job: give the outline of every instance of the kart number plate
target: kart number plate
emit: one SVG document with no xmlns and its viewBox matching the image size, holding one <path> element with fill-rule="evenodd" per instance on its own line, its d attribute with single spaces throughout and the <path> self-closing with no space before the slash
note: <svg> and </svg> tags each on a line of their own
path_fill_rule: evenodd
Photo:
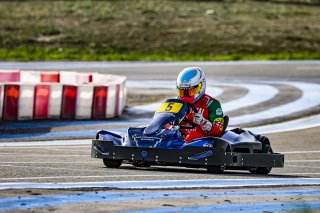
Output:
<svg viewBox="0 0 320 213">
<path fill-rule="evenodd" d="M 181 109 L 183 105 L 182 103 L 177 103 L 169 102 L 165 102 L 167 103 L 162 103 L 156 112 L 160 112 L 158 113 L 165 112 L 178 113 Z"/>
</svg>

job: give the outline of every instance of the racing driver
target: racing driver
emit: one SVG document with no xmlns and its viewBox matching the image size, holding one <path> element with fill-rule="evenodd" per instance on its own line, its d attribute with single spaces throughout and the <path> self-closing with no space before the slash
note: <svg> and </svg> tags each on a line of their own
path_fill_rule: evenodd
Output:
<svg viewBox="0 0 320 213">
<path fill-rule="evenodd" d="M 197 108 L 198 112 L 194 112 L 192 109 L 185 117 L 193 122 L 198 125 L 192 129 L 181 129 L 181 133 L 185 136 L 184 140 L 189 143 L 192 139 L 209 136 L 222 136 L 224 124 L 223 112 L 219 101 L 213 98 L 205 93 L 206 89 L 206 82 L 205 75 L 201 68 L 197 67 L 189 67 L 182 70 L 179 74 L 177 78 L 177 82 L 178 98 L 183 101 L 192 104 Z M 186 126 L 188 124 L 182 123 Z"/>
</svg>

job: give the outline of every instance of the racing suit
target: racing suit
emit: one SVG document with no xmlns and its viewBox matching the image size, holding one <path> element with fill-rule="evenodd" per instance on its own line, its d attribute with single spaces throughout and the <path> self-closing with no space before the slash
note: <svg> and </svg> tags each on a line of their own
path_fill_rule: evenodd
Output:
<svg viewBox="0 0 320 213">
<path fill-rule="evenodd" d="M 206 94 L 204 94 L 198 101 L 193 104 L 197 109 L 198 113 L 202 114 L 203 118 L 203 122 L 199 125 L 192 129 L 181 129 L 181 133 L 185 136 L 184 140 L 189 143 L 193 139 L 202 137 L 211 136 L 222 136 L 224 124 L 223 112 L 219 101 Z M 193 110 L 190 110 L 186 116 L 187 119 L 193 121 Z M 181 124 L 188 125 L 184 120 Z"/>
</svg>

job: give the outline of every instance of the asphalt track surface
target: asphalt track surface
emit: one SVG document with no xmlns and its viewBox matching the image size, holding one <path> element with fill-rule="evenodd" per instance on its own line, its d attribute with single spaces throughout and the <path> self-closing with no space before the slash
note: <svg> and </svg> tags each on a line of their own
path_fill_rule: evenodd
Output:
<svg viewBox="0 0 320 213">
<path fill-rule="evenodd" d="M 46 212 L 50 211 L 67 212 L 73 211 L 104 212 L 187 212 L 191 211 L 206 212 L 216 211 L 235 212 L 289 211 L 294 210 L 299 211 L 308 210 L 316 212 L 320 210 L 320 156 L 319 127 L 316 125 L 311 128 L 266 134 L 270 139 L 274 151 L 285 153 L 285 168 L 274 168 L 269 175 L 253 175 L 246 171 L 227 171 L 223 174 L 209 174 L 203 169 L 167 167 L 136 168 L 130 165 L 124 165 L 119 169 L 106 169 L 101 160 L 90 158 L 90 146 L 87 142 L 74 144 L 46 145 L 40 142 L 32 146 L 23 145 L 16 146 L 0 146 L 0 211 L 7 211 Z M 128 82 L 133 82 L 159 79 L 173 81 L 182 68 L 194 64 L 203 68 L 208 76 L 208 80 L 214 82 L 245 82 L 270 81 L 302 82 L 316 84 L 320 84 L 320 62 L 300 62 L 214 63 L 163 64 L 159 63 L 97 64 L 86 63 L 76 64 L 59 64 L 59 68 L 51 64 L 1 64 L 0 68 L 20 68 L 16 66 L 27 66 L 31 69 L 52 70 L 58 69 L 103 72 L 124 75 L 128 76 Z M 299 113 L 293 113 L 292 119 L 316 115 L 320 114 L 318 105 Z M 246 109 L 253 113 L 260 111 L 256 109 L 268 110 L 262 106 L 248 107 L 242 110 L 232 111 L 235 116 L 240 116 Z M 297 100 L 301 95 L 293 89 L 288 90 L 278 87 L 279 92 L 290 91 L 287 98 Z M 221 96 L 226 102 L 237 96 L 233 87 L 225 96 Z M 283 105 L 286 94 L 281 99 L 278 95 L 277 101 Z M 275 122 L 267 119 L 262 125 Z M 273 102 L 268 101 L 270 108 L 274 107 Z"/>
</svg>

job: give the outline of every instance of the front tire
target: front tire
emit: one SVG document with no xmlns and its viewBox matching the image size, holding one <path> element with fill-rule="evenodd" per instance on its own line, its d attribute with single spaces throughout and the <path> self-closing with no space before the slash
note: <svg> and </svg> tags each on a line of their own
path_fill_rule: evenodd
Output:
<svg viewBox="0 0 320 213">
<path fill-rule="evenodd" d="M 272 169 L 272 167 L 254 167 L 249 169 L 250 173 L 255 174 L 269 174 Z M 264 144 L 264 146 L 262 152 L 262 153 L 271 154 L 273 153 L 273 151 L 270 145 L 268 144 Z"/>
<path fill-rule="evenodd" d="M 123 161 L 121 160 L 111 159 L 103 158 L 103 162 L 106 167 L 111 168 L 119 168 L 121 165 Z"/>
</svg>

